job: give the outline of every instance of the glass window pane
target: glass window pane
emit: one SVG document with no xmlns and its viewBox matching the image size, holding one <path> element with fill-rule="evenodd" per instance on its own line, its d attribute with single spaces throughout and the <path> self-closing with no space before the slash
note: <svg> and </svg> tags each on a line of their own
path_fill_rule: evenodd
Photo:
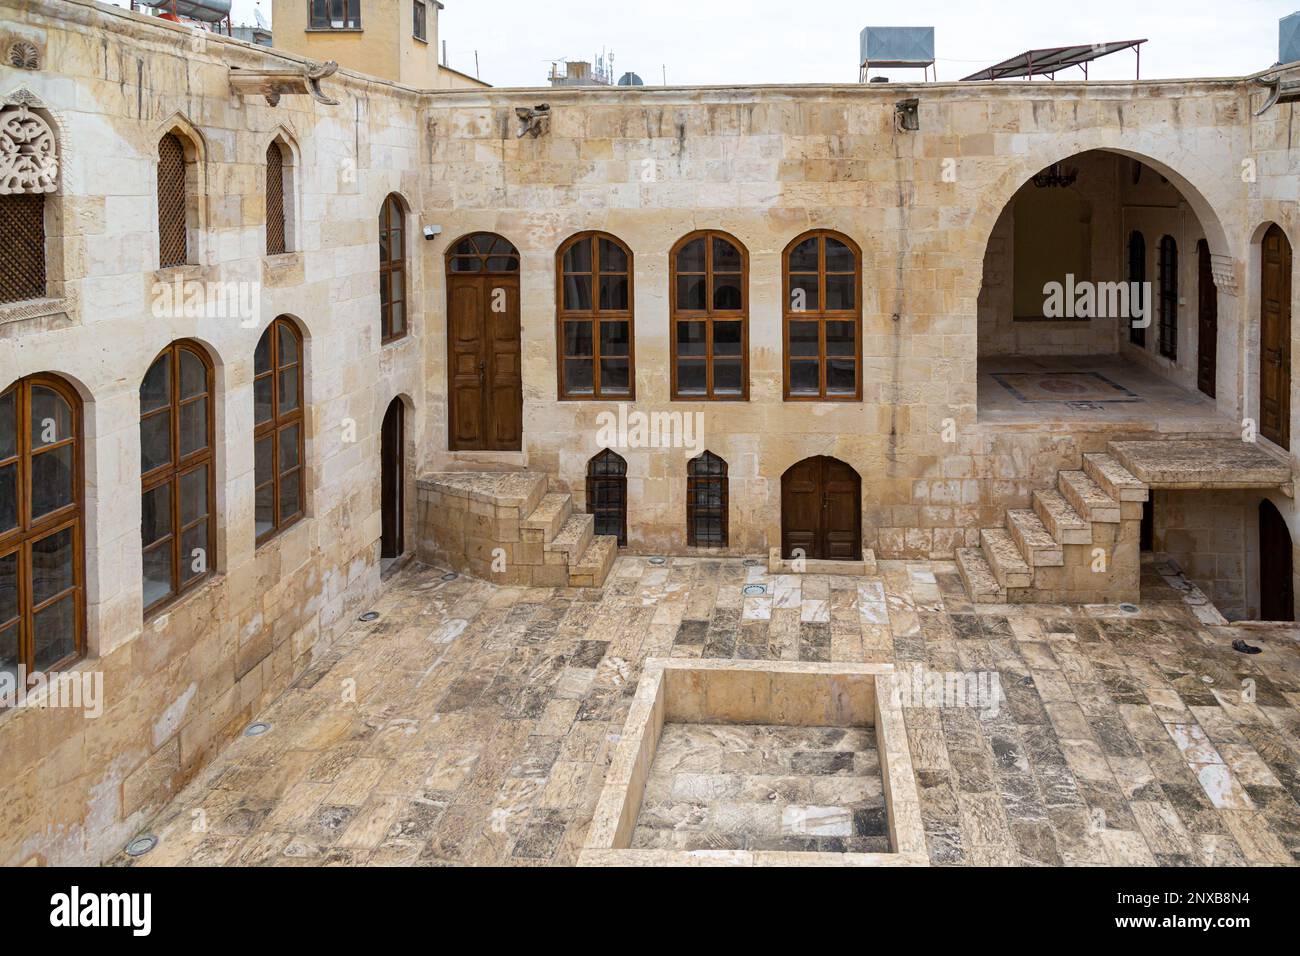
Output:
<svg viewBox="0 0 1300 956">
<path fill-rule="evenodd" d="M 629 323 L 625 321 L 611 322 L 600 322 L 600 351 L 602 357 L 628 356 L 630 343 Z"/>
<path fill-rule="evenodd" d="M 33 598 L 33 605 L 38 605 L 71 588 L 75 584 L 74 561 L 74 550 L 75 536 L 73 528 L 66 528 L 33 542 L 31 547 Z"/>
<path fill-rule="evenodd" d="M 143 558 L 143 601 L 146 608 L 163 599 L 172 593 L 172 576 L 171 572 L 172 556 L 172 548 L 170 544 L 164 544 L 144 553 Z"/>
<path fill-rule="evenodd" d="M 31 445 L 33 449 L 73 438 L 71 409 L 62 396 L 48 387 L 37 385 L 31 388 Z"/>
<path fill-rule="evenodd" d="M 260 538 L 274 529 L 274 486 L 269 484 L 257 489 L 255 495 L 255 535 Z"/>
<path fill-rule="evenodd" d="M 789 299 L 787 306 L 788 310 L 793 313 L 816 311 L 820 308 L 819 299 L 818 276 L 791 275 Z"/>
<path fill-rule="evenodd" d="M 256 442 L 255 447 L 255 485 L 260 486 L 273 480 L 272 457 L 272 439 L 270 435 Z"/>
<path fill-rule="evenodd" d="M 590 311 L 592 306 L 592 280 L 590 275 L 567 275 L 564 280 L 564 306 L 565 310 L 584 311 Z"/>
<path fill-rule="evenodd" d="M 390 247 L 387 229 L 385 225 L 385 217 L 381 212 L 380 223 L 380 227 L 378 237 L 379 252 L 381 264 L 389 261 L 390 257 Z"/>
<path fill-rule="evenodd" d="M 743 307 L 742 276 L 738 274 L 723 274 L 714 276 L 713 295 L 713 309 L 718 310 L 738 310 Z"/>
<path fill-rule="evenodd" d="M 628 392 L 630 388 L 630 364 L 628 359 L 601 359 L 601 387 L 603 393 L 618 392 Z"/>
<path fill-rule="evenodd" d="M 279 449 L 279 471 L 282 473 L 297 467 L 299 463 L 299 456 L 300 426 L 296 424 L 280 430 Z"/>
<path fill-rule="evenodd" d="M 33 634 L 35 657 L 34 666 L 36 670 L 44 671 L 65 658 L 70 656 L 76 651 L 75 595 L 70 595 L 34 615 Z"/>
<path fill-rule="evenodd" d="M 401 271 L 394 271 L 388 275 L 391 292 L 388 300 L 394 303 L 399 303 L 404 301 L 405 284 L 404 275 Z M 289 364 L 289 360 L 284 359 L 282 355 L 281 360 L 281 366 Z"/>
<path fill-rule="evenodd" d="M 18 517 L 17 486 L 17 462 L 0 467 L 0 532 L 5 532 L 17 527 Z"/>
<path fill-rule="evenodd" d="M 826 269 L 827 273 L 838 272 L 853 272 L 856 266 L 854 252 L 844 243 L 834 238 L 827 237 L 826 241 Z"/>
<path fill-rule="evenodd" d="M 390 226 L 388 233 L 389 243 L 388 261 L 400 261 L 404 257 L 403 244 L 402 219 L 400 210 L 394 202 L 391 213 Z"/>
<path fill-rule="evenodd" d="M 476 257 L 472 258 L 466 257 L 458 257 L 452 259 L 451 266 L 451 271 L 455 273 L 474 273 L 480 271 L 481 264 L 481 260 Z"/>
<path fill-rule="evenodd" d="M 279 372 L 279 410 L 281 414 L 296 409 L 299 405 L 298 382 L 298 367 L 284 369 Z"/>
<path fill-rule="evenodd" d="M 602 238 L 599 242 L 600 270 L 605 273 L 628 273 L 627 255 L 619 245 L 607 239 Z"/>
<path fill-rule="evenodd" d="M 298 514 L 301 509 L 301 472 L 296 472 L 283 477 L 280 483 L 280 510 L 282 522 L 289 520 Z"/>
<path fill-rule="evenodd" d="M 207 398 L 201 398 L 182 406 L 180 417 L 180 453 L 183 457 L 207 447 Z"/>
<path fill-rule="evenodd" d="M 68 445 L 34 456 L 32 460 L 32 481 L 31 494 L 33 519 L 39 518 L 72 503 L 74 499 L 74 445 Z"/>
<path fill-rule="evenodd" d="M 578 394 L 591 393 L 594 389 L 594 365 L 592 359 L 566 359 L 564 363 L 564 374 L 565 390 L 567 394 Z"/>
<path fill-rule="evenodd" d="M 405 329 L 405 325 L 404 310 L 405 306 L 404 302 L 396 302 L 391 306 L 390 321 L 390 336 L 398 336 L 404 333 Z"/>
<path fill-rule="evenodd" d="M 616 276 L 602 275 L 600 279 L 599 298 L 599 308 L 608 311 L 627 311 L 629 307 L 629 285 L 627 276 Z"/>
<path fill-rule="evenodd" d="M 457 243 L 454 252 L 457 255 L 473 256 L 477 254 L 478 250 L 474 240 L 475 236 L 469 236 Z"/>
<path fill-rule="evenodd" d="M 677 392 L 682 395 L 702 395 L 707 393 L 707 376 L 706 365 L 703 360 L 689 359 L 691 360 L 679 360 L 677 364 Z"/>
<path fill-rule="evenodd" d="M 143 413 L 164 407 L 170 402 L 171 394 L 170 388 L 171 384 L 170 354 L 165 354 L 159 358 L 150 366 L 141 385 L 140 392 L 141 412 Z"/>
<path fill-rule="evenodd" d="M 207 392 L 207 369 L 201 358 L 190 350 L 186 349 L 180 351 L 181 370 L 181 399 L 190 398 Z"/>
<path fill-rule="evenodd" d="M 851 359 L 836 358 L 828 360 L 827 373 L 827 394 L 854 394 L 856 390 L 856 362 Z"/>
<path fill-rule="evenodd" d="M 181 494 L 181 524 L 186 525 L 208 514 L 208 478 L 210 466 L 206 465 L 183 475 L 180 482 Z"/>
<path fill-rule="evenodd" d="M 742 259 L 739 249 L 726 240 L 715 237 L 713 241 L 713 261 L 712 265 L 715 272 L 739 272 L 742 268 Z"/>
<path fill-rule="evenodd" d="M 830 310 L 853 310 L 855 306 L 855 275 L 827 275 L 826 280 L 826 302 L 825 309 Z"/>
<path fill-rule="evenodd" d="M 742 390 L 742 369 L 741 362 L 736 359 L 715 359 L 713 364 L 714 378 L 714 392 L 721 394 L 739 394 Z"/>
<path fill-rule="evenodd" d="M 564 326 L 564 354 L 570 356 L 589 356 L 593 355 L 592 321 L 565 321 Z"/>
<path fill-rule="evenodd" d="M 141 454 L 141 470 L 146 473 L 161 465 L 170 463 L 172 459 L 171 444 L 171 411 L 163 411 L 142 420 L 140 428 Z"/>
<path fill-rule="evenodd" d="M 817 237 L 810 237 L 802 242 L 791 251 L 788 266 L 790 272 L 806 272 L 815 273 L 819 272 L 818 253 L 819 241 Z"/>
<path fill-rule="evenodd" d="M 0 558 L 0 624 L 6 624 L 16 618 L 19 612 L 18 589 L 18 552 L 15 551 Z"/>
<path fill-rule="evenodd" d="M 518 258 L 511 256 L 496 256 L 490 257 L 486 260 L 486 271 L 493 272 L 513 272 L 518 271 Z"/>
<path fill-rule="evenodd" d="M 852 357 L 856 355 L 856 344 L 855 327 L 856 323 L 843 321 L 831 321 L 826 323 L 826 351 L 829 356 L 848 356 Z"/>
<path fill-rule="evenodd" d="M 714 321 L 713 326 L 714 343 L 713 348 L 714 356 L 737 356 L 742 354 L 742 321 Z"/>
<path fill-rule="evenodd" d="M 255 423 L 259 424 L 268 421 L 273 417 L 272 408 L 272 377 L 267 375 L 254 381 Z"/>
<path fill-rule="evenodd" d="M 679 357 L 702 356 L 706 354 L 707 344 L 707 324 L 703 321 L 694 321 L 686 322 L 680 321 L 676 323 L 677 347 L 677 353 Z"/>
<path fill-rule="evenodd" d="M 815 395 L 820 393 L 819 364 L 816 360 L 810 361 L 805 360 L 796 362 L 792 361 L 790 365 L 791 383 L 791 393 L 801 395 Z"/>
<path fill-rule="evenodd" d="M 280 367 L 299 363 L 300 359 L 298 338 L 292 329 L 282 322 L 277 326 L 278 332 L 278 350 L 277 361 Z"/>
<path fill-rule="evenodd" d="M 203 574 L 211 567 L 208 549 L 209 547 L 207 538 L 208 522 L 204 522 L 182 533 L 180 575 L 182 583 L 186 583 Z"/>
<path fill-rule="evenodd" d="M 9 673 L 15 680 L 15 687 L 20 661 L 19 638 L 19 626 L 15 624 L 7 628 L 0 630 L 0 672 Z"/>
<path fill-rule="evenodd" d="M 172 533 L 171 502 L 172 484 L 169 482 L 142 493 L 142 511 L 141 534 L 142 546 L 146 547 L 159 541 Z"/>
<path fill-rule="evenodd" d="M 703 273 L 706 267 L 705 242 L 703 238 L 698 238 L 689 242 L 678 251 L 676 270 L 680 273 Z"/>
<path fill-rule="evenodd" d="M 592 271 L 591 248 L 591 240 L 584 239 L 571 246 L 566 251 L 563 258 L 563 272 L 589 273 Z"/>
<path fill-rule="evenodd" d="M 5 459 L 17 455 L 17 412 L 16 407 L 17 389 L 12 389 L 0 396 L 0 459 Z"/>
<path fill-rule="evenodd" d="M 677 309 L 682 310 L 703 311 L 706 306 L 706 281 L 704 276 L 678 275 L 677 280 Z"/>
<path fill-rule="evenodd" d="M 819 323 L 812 321 L 792 321 L 788 323 L 789 329 L 789 344 L 791 356 L 819 356 Z"/>
<path fill-rule="evenodd" d="M 255 375 L 261 374 L 271 370 L 271 340 L 272 328 L 268 327 L 260 338 L 256 348 L 254 357 Z"/>
</svg>

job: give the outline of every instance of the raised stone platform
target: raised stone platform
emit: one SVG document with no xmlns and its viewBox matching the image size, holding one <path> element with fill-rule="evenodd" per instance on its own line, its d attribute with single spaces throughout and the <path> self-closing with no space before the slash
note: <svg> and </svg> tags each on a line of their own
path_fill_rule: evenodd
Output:
<svg viewBox="0 0 1300 956">
<path fill-rule="evenodd" d="M 1170 441 L 1116 441 L 1109 444 L 1110 451 L 1125 469 L 1146 485 L 1160 489 L 1214 489 L 1285 488 L 1289 493 L 1292 480 L 1291 468 L 1286 461 L 1270 453 L 1257 444 L 1234 439 L 1197 439 Z"/>
</svg>

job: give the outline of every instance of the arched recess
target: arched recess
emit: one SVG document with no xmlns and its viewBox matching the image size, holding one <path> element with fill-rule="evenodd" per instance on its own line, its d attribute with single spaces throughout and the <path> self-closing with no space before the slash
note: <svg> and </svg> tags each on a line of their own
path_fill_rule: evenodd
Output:
<svg viewBox="0 0 1300 956">
<path fill-rule="evenodd" d="M 199 129 L 181 114 L 176 114 L 158 128 L 150 144 L 158 184 L 154 194 L 158 240 L 158 268 L 169 268 L 205 262 L 205 229 L 209 220 L 207 206 L 207 143 Z"/>
<path fill-rule="evenodd" d="M 1259 574 L 1259 593 L 1260 619 L 1268 621 L 1295 621 L 1292 540 L 1284 518 L 1272 501 L 1265 498 L 1260 501 L 1258 508 Z"/>
<path fill-rule="evenodd" d="M 268 256 L 299 251 L 298 226 L 300 216 L 298 171 L 301 165 L 299 148 L 293 135 L 283 126 L 276 129 L 262 152 L 262 158 L 265 164 L 264 175 L 266 250 Z"/>
<path fill-rule="evenodd" d="M 587 466 L 586 487 L 587 511 L 595 517 L 594 534 L 616 536 L 620 547 L 627 546 L 627 461 L 611 449 L 604 449 L 590 459 Z"/>
<path fill-rule="evenodd" d="M 826 456 L 814 456 L 795 463 L 781 477 L 781 554 L 786 559 L 860 560 L 862 556 L 861 507 L 861 478 L 857 471 L 841 460 Z"/>
<path fill-rule="evenodd" d="M 381 541 L 380 561 L 392 561 L 402 556 L 406 550 L 406 481 L 407 469 L 406 451 L 407 437 L 406 404 L 400 395 L 393 398 L 387 406 L 381 426 L 380 451 Z"/>
<path fill-rule="evenodd" d="M 9 319 L 29 318 L 62 310 L 66 284 L 72 263 L 69 245 L 63 241 L 66 196 L 71 194 L 67 180 L 71 147 L 66 119 L 30 90 L 20 87 L 0 98 L 0 180 L 6 191 L 0 198 L 0 236 L 4 237 L 6 255 L 0 263 L 0 314 Z"/>
</svg>

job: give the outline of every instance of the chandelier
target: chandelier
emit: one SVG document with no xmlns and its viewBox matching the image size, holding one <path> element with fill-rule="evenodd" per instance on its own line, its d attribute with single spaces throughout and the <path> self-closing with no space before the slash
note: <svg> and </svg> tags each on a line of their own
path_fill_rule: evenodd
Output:
<svg viewBox="0 0 1300 956">
<path fill-rule="evenodd" d="M 1065 169 L 1058 163 L 1054 163 L 1045 170 L 1033 176 L 1032 181 L 1037 188 L 1048 188 L 1055 187 L 1064 188 L 1073 185 L 1078 177 L 1079 171 L 1077 167 L 1072 167 Z"/>
</svg>

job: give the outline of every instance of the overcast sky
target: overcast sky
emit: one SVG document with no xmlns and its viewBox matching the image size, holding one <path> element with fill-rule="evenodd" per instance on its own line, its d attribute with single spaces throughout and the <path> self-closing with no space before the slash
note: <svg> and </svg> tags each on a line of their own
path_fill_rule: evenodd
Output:
<svg viewBox="0 0 1300 956">
<path fill-rule="evenodd" d="M 544 86 L 549 63 L 561 59 L 590 59 L 603 50 L 614 52 L 616 75 L 632 70 L 651 83 L 692 84 L 855 82 L 858 76 L 858 34 L 865 25 L 935 26 L 938 79 L 953 80 L 1033 47 L 1147 38 L 1141 57 L 1143 78 L 1242 75 L 1266 68 L 1278 59 L 1278 19 L 1300 8 L 1300 0 L 937 0 L 898 0 L 889 4 L 844 0 L 749 0 L 743 3 L 712 0 L 546 0 L 444 0 L 440 29 L 453 67 L 473 75 L 477 50 L 480 77 L 496 86 Z M 1133 78 L 1134 54 L 1124 50 L 1092 65 L 1093 79 Z M 235 23 L 252 23 L 254 7 L 270 21 L 272 0 L 234 0 Z M 885 70 L 899 80 L 920 72 Z M 1060 77 L 1083 77 L 1077 68 Z"/>
</svg>

